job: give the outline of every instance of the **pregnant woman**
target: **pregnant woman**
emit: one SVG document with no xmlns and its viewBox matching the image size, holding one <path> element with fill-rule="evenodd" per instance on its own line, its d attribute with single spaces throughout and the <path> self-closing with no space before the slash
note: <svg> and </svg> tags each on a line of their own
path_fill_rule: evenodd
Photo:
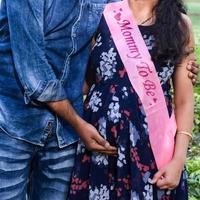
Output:
<svg viewBox="0 0 200 200">
<path fill-rule="evenodd" d="M 111 145 L 116 146 L 118 150 L 117 154 L 111 156 L 87 150 L 83 143 L 79 142 L 75 166 L 71 186 L 69 200 L 158 200 L 187 200 L 188 196 L 186 174 L 184 167 L 188 145 L 192 137 L 191 133 L 193 121 L 193 87 L 186 68 L 188 60 L 193 58 L 194 41 L 191 28 L 191 23 L 187 16 L 183 14 L 184 10 L 182 1 L 178 0 L 125 0 L 107 5 L 96 33 L 95 44 L 91 53 L 90 66 L 88 70 L 88 84 L 92 79 L 90 75 L 94 74 L 94 82 L 85 101 L 85 119 L 96 127 L 103 137 L 107 139 Z M 173 82 L 175 109 L 172 105 L 171 84 Z M 173 120 L 174 112 L 176 121 Z"/>
</svg>

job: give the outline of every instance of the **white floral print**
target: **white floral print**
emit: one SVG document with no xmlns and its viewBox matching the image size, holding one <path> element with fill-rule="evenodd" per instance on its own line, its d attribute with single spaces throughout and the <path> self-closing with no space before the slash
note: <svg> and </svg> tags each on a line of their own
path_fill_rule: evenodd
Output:
<svg viewBox="0 0 200 200">
<path fill-rule="evenodd" d="M 109 110 L 107 111 L 108 119 L 113 122 L 116 123 L 118 122 L 121 117 L 121 113 L 119 111 L 120 106 L 119 105 L 119 98 L 115 96 L 113 96 L 112 99 L 112 101 L 109 105 Z"/>
<path fill-rule="evenodd" d="M 95 84 L 93 84 L 90 89 L 88 95 L 91 95 L 95 87 Z"/>
<path fill-rule="evenodd" d="M 101 57 L 100 65 L 97 69 L 97 74 L 98 72 L 99 76 L 103 78 L 104 80 L 111 79 L 116 71 L 116 64 L 117 66 L 116 58 L 117 54 L 118 53 L 114 52 L 114 48 L 110 48 L 108 52 L 103 52 L 100 57 Z"/>
<path fill-rule="evenodd" d="M 95 45 L 94 44 L 93 49 L 96 47 L 100 47 L 102 44 L 102 38 L 101 33 L 99 33 L 96 38 Z"/>
<path fill-rule="evenodd" d="M 123 94 L 122 97 L 124 99 L 128 97 L 128 92 L 127 87 L 124 86 L 122 89 Z"/>
<path fill-rule="evenodd" d="M 95 187 L 94 191 L 91 187 L 89 190 L 90 192 L 89 196 L 89 200 L 109 200 L 109 189 L 108 191 L 107 186 L 101 184 L 100 188 Z"/>
<path fill-rule="evenodd" d="M 151 175 L 149 171 L 148 171 L 144 174 L 143 179 L 144 183 L 148 183 L 151 179 L 150 180 L 150 175 Z"/>
<path fill-rule="evenodd" d="M 153 186 L 151 184 L 147 184 L 144 189 L 146 191 L 143 192 L 144 198 L 144 200 L 153 200 Z"/>
<path fill-rule="evenodd" d="M 118 155 L 117 166 L 121 168 L 122 167 L 126 164 L 125 153 L 124 153 L 125 151 L 125 147 L 121 146 L 118 148 Z"/>
<path fill-rule="evenodd" d="M 140 200 L 139 195 L 135 192 L 132 191 L 131 194 L 131 200 Z"/>
<path fill-rule="evenodd" d="M 148 135 L 149 133 L 148 124 L 146 115 L 143 105 L 141 105 L 140 108 L 141 113 L 143 116 L 144 120 L 142 125 L 144 129 L 146 134 Z"/>
<path fill-rule="evenodd" d="M 158 189 L 157 192 L 157 196 L 158 200 L 161 200 L 163 195 L 165 194 L 164 190 L 162 190 Z"/>
<path fill-rule="evenodd" d="M 147 36 L 149 35 L 143 35 L 143 38 L 148 49 L 148 50 L 152 50 L 155 46 L 155 37 L 152 35 Z"/>
<path fill-rule="evenodd" d="M 149 134 L 149 130 L 148 126 L 147 117 L 145 115 L 144 120 L 143 125 L 142 125 L 144 129 L 146 134 L 148 135 Z"/>
<path fill-rule="evenodd" d="M 106 121 L 105 117 L 103 117 L 99 119 L 99 126 L 98 130 L 102 136 L 106 139 Z"/>
<path fill-rule="evenodd" d="M 160 72 L 158 72 L 158 74 L 160 81 L 161 85 L 165 84 L 170 78 L 172 75 L 174 71 L 174 67 L 170 61 L 167 61 L 167 62 L 166 66 L 162 67 L 162 71 Z"/>
<path fill-rule="evenodd" d="M 93 163 L 94 163 L 99 166 L 101 165 L 106 166 L 108 165 L 108 156 L 104 154 L 97 153 L 93 153 L 92 155 L 92 159 Z"/>
<path fill-rule="evenodd" d="M 77 155 L 85 152 L 85 148 L 86 150 L 84 143 L 80 140 L 77 147 Z"/>
<path fill-rule="evenodd" d="M 134 148 L 136 145 L 138 140 L 140 140 L 140 136 L 137 130 L 136 129 L 136 128 L 132 123 L 131 121 L 129 126 L 130 138 L 131 144 Z"/>
<path fill-rule="evenodd" d="M 102 105 L 101 97 L 102 93 L 98 91 L 94 91 L 89 102 L 89 106 L 92 110 L 93 112 L 97 112 Z"/>
</svg>

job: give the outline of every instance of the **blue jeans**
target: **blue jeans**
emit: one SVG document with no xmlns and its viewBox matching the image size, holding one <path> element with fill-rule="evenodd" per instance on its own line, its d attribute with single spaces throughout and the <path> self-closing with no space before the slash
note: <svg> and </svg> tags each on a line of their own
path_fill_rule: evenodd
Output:
<svg viewBox="0 0 200 200">
<path fill-rule="evenodd" d="M 40 147 L 11 137 L 5 133 L 0 129 L 0 200 L 23 200 L 27 199 L 34 200 L 66 200 L 67 198 L 71 175 L 72 170 L 74 163 L 75 152 L 76 148 L 76 144 L 73 144 L 67 147 L 60 149 L 58 146 L 57 140 L 55 134 L 47 139 L 45 147 Z"/>
</svg>

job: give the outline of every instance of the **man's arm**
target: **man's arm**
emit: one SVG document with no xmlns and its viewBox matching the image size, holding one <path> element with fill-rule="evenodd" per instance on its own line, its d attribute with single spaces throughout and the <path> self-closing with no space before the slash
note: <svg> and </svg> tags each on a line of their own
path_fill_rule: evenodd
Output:
<svg viewBox="0 0 200 200">
<path fill-rule="evenodd" d="M 66 120 L 78 133 L 90 150 L 104 152 L 110 154 L 116 153 L 116 149 L 110 146 L 106 140 L 102 138 L 93 126 L 89 124 L 79 117 L 67 99 L 67 95 L 61 83 L 57 78 L 45 55 L 44 32 L 44 1 L 26 0 L 7 0 L 7 8 L 12 52 L 13 54 L 16 72 L 24 89 L 25 102 L 27 103 L 36 101 L 45 104 L 59 116 Z"/>
<path fill-rule="evenodd" d="M 110 145 L 104 138 L 100 136 L 96 129 L 90 124 L 85 121 L 76 113 L 68 100 L 62 100 L 64 101 L 54 102 L 48 102 L 47 104 L 51 110 L 53 110 L 58 116 L 62 118 L 70 124 L 76 131 L 77 132 L 84 143 L 89 150 L 113 155 L 117 153 L 117 149 L 114 147 L 110 146 Z"/>
</svg>

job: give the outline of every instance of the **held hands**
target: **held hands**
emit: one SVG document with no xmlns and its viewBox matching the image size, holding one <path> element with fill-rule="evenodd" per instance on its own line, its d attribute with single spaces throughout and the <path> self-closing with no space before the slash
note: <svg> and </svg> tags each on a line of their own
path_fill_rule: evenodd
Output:
<svg viewBox="0 0 200 200">
<path fill-rule="evenodd" d="M 180 179 L 182 172 L 183 168 L 183 164 L 179 161 L 181 160 L 172 159 L 172 161 L 167 165 L 163 168 L 161 169 L 156 173 L 151 181 L 148 181 L 152 184 L 156 184 L 158 188 L 162 189 L 162 190 L 166 189 L 171 190 L 175 189 L 178 185 L 180 181 Z"/>
<path fill-rule="evenodd" d="M 109 144 L 98 132 L 92 125 L 86 122 L 82 125 L 82 129 L 83 130 L 79 131 L 81 139 L 84 143 L 87 149 L 94 152 L 97 152 L 110 155 L 117 155 L 117 148 L 114 147 Z"/>
</svg>

